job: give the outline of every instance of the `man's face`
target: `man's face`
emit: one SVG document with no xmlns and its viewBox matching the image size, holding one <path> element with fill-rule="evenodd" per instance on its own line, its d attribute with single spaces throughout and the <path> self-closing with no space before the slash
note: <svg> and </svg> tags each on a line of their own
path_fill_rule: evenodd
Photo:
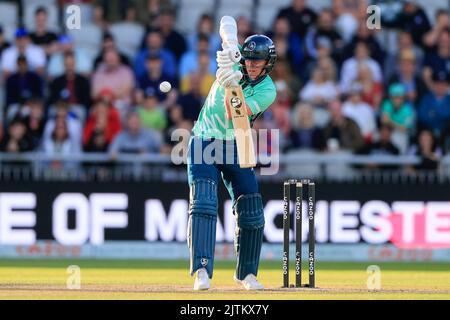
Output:
<svg viewBox="0 0 450 320">
<path fill-rule="evenodd" d="M 147 61 L 147 70 L 152 72 L 155 71 L 160 71 L 162 67 L 162 64 L 160 59 L 150 59 L 148 60 Z"/>
<path fill-rule="evenodd" d="M 75 68 L 75 60 L 73 56 L 67 56 L 64 61 L 65 68 L 66 72 L 74 72 Z"/>
<path fill-rule="evenodd" d="M 21 37 L 16 39 L 16 44 L 19 50 L 20 51 L 24 51 L 29 43 L 29 38 L 27 37 Z"/>
<path fill-rule="evenodd" d="M 362 60 L 360 59 L 365 59 L 369 57 L 369 51 L 366 45 L 359 43 L 356 48 L 355 50 L 355 54 L 356 58 Z"/>
<path fill-rule="evenodd" d="M 208 51 L 209 49 L 209 42 L 206 40 L 202 40 L 198 42 L 198 44 L 197 48 L 198 52 L 204 51 Z"/>
<path fill-rule="evenodd" d="M 113 69 L 119 66 L 120 61 L 118 55 L 115 51 L 108 51 L 105 55 L 105 62 L 108 68 Z"/>
<path fill-rule="evenodd" d="M 449 83 L 448 83 L 445 81 L 435 81 L 433 87 L 433 89 L 436 95 L 441 97 L 446 95 L 449 91 Z"/>
<path fill-rule="evenodd" d="M 319 26 L 323 29 L 328 30 L 333 28 L 334 23 L 333 16 L 328 12 L 322 12 L 319 17 Z"/>
<path fill-rule="evenodd" d="M 288 35 L 290 31 L 290 27 L 289 22 L 286 18 L 279 18 L 281 19 L 277 19 L 274 27 L 275 31 L 275 33 L 279 35 L 286 36 Z"/>
<path fill-rule="evenodd" d="M 401 74 L 414 74 L 416 69 L 416 64 L 413 60 L 401 59 L 399 65 L 399 69 Z"/>
<path fill-rule="evenodd" d="M 140 128 L 140 120 L 137 114 L 134 114 L 129 116 L 127 123 L 128 130 L 133 133 L 135 133 L 139 132 Z"/>
<path fill-rule="evenodd" d="M 174 24 L 174 18 L 172 15 L 168 14 L 162 14 L 159 19 L 161 29 L 168 30 L 172 29 Z"/>
<path fill-rule="evenodd" d="M 402 105 L 404 101 L 404 97 L 402 96 L 393 96 L 392 95 L 391 100 L 395 108 L 400 108 Z"/>
<path fill-rule="evenodd" d="M 48 18 L 46 13 L 42 13 L 41 11 L 36 17 L 36 26 L 39 28 L 46 29 L 47 25 Z"/>
<path fill-rule="evenodd" d="M 266 60 L 251 60 L 247 59 L 246 61 L 245 59 L 245 64 L 247 72 L 251 80 L 255 80 L 258 76 L 263 75 L 262 71 L 266 64 Z"/>
<path fill-rule="evenodd" d="M 159 50 L 162 46 L 162 38 L 160 34 L 156 32 L 151 32 L 147 37 L 147 47 L 151 50 Z"/>
<path fill-rule="evenodd" d="M 294 9 L 299 10 L 299 11 L 304 9 L 305 4 L 305 0 L 294 0 L 293 3 L 293 5 Z"/>
</svg>

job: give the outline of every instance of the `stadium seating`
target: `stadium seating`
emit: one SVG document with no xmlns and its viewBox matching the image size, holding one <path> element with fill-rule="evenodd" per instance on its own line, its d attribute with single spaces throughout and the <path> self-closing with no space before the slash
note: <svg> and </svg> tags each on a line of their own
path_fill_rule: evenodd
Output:
<svg viewBox="0 0 450 320">
<path fill-rule="evenodd" d="M 127 22 L 122 22 L 114 24 L 110 27 L 110 31 L 113 35 L 116 41 L 119 50 L 125 54 L 133 61 L 136 54 L 142 42 L 144 35 L 145 31 L 143 26 L 139 24 Z"/>
<path fill-rule="evenodd" d="M 18 24 L 19 20 L 18 19 L 18 8 L 16 4 L 10 3 L 0 3 L 0 24 L 1 24 L 3 28 L 8 28 L 6 27 L 15 28 Z"/>
</svg>

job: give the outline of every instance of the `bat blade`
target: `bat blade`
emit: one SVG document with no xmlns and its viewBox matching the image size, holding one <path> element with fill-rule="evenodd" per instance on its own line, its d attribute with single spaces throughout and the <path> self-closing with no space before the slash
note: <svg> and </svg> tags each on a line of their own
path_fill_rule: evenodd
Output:
<svg viewBox="0 0 450 320">
<path fill-rule="evenodd" d="M 256 166 L 256 156 L 255 152 L 252 132 L 246 109 L 245 100 L 241 86 L 227 88 L 225 96 L 226 102 L 230 109 L 236 142 L 239 164 L 241 168 L 251 168 Z"/>
</svg>

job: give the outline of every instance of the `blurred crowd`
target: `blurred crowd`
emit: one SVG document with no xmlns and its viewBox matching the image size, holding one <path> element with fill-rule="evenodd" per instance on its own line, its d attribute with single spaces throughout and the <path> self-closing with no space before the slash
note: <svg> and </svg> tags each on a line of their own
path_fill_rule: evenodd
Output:
<svg viewBox="0 0 450 320">
<path fill-rule="evenodd" d="M 218 18 L 204 12 L 196 22 L 196 30 L 190 34 L 176 28 L 177 7 L 165 0 L 133 1 L 58 1 L 61 8 L 68 3 L 90 3 L 93 9 L 92 24 L 102 31 L 101 49 L 95 56 L 77 45 L 76 39 L 67 32 L 54 33 L 48 26 L 48 13 L 45 7 L 37 7 L 34 13 L 34 31 L 19 26 L 15 32 L 15 39 L 9 44 L 0 26 L 0 69 L 5 93 L 0 132 L 0 151 L 13 153 L 34 151 L 69 155 L 82 152 L 107 152 L 114 156 L 120 153 L 169 153 L 175 142 L 171 141 L 171 133 L 178 128 L 190 130 L 215 79 L 215 54 L 221 43 L 218 33 Z M 240 42 L 253 33 L 264 33 L 273 39 L 279 57 L 271 76 L 277 88 L 277 100 L 255 123 L 256 128 L 280 129 L 280 145 L 282 152 L 297 150 L 313 150 L 319 152 L 351 151 L 356 154 L 420 155 L 424 160 L 420 168 L 435 169 L 440 156 L 450 153 L 450 33 L 448 8 L 435 11 L 434 24 L 416 1 L 402 1 L 404 7 L 390 20 L 381 19 L 381 30 L 395 31 L 397 49 L 391 51 L 379 35 L 381 31 L 367 28 L 367 2 L 357 0 L 334 0 L 330 8 L 311 10 L 305 0 L 292 0 L 291 6 L 280 9 L 269 30 L 261 30 L 252 23 L 251 14 L 237 17 Z M 110 27 L 117 21 L 141 27 L 145 32 L 137 40 L 135 34 L 128 34 L 129 39 L 139 42 L 137 53 L 122 52 Z M 161 81 L 170 81 L 173 89 L 167 94 L 158 90 Z M 109 6 L 117 4 L 115 13 Z"/>
</svg>

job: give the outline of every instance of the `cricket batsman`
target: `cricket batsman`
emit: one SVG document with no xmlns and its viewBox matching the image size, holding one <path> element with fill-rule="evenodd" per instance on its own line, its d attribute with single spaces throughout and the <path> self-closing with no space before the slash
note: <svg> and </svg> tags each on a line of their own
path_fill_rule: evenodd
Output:
<svg viewBox="0 0 450 320">
<path fill-rule="evenodd" d="M 215 81 L 210 90 L 192 132 L 189 144 L 187 167 L 190 191 L 188 233 L 188 244 L 190 255 L 190 275 L 195 276 L 194 290 L 206 290 L 210 288 L 210 280 L 213 275 L 215 242 L 216 238 L 216 225 L 218 210 L 218 187 L 220 178 L 228 191 L 233 204 L 233 213 L 236 219 L 235 242 L 235 249 L 237 257 L 237 265 L 233 279 L 248 290 L 260 290 L 264 288 L 257 280 L 257 276 L 265 222 L 261 195 L 253 168 L 241 168 L 237 155 L 233 124 L 230 115 L 229 107 L 225 102 L 225 91 L 232 86 L 240 86 L 243 91 L 247 114 L 251 124 L 275 101 L 276 90 L 273 82 L 269 75 L 277 58 L 275 48 L 271 39 L 263 35 L 253 35 L 247 38 L 241 47 L 238 43 L 236 23 L 233 18 L 226 16 L 221 19 L 220 30 L 223 41 L 223 50 L 217 52 L 218 68 Z M 215 160 L 205 159 L 205 155 L 212 155 Z"/>
</svg>

